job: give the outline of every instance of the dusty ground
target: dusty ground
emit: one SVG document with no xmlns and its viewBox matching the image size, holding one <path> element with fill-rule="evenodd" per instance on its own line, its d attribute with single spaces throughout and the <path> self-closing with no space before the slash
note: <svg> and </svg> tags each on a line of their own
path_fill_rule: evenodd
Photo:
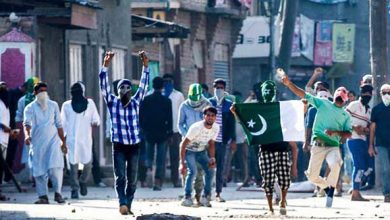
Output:
<svg viewBox="0 0 390 220">
<path fill-rule="evenodd" d="M 369 202 L 351 202 L 349 196 L 345 195 L 342 197 L 335 198 L 333 208 L 325 208 L 325 198 L 312 198 L 310 193 L 289 193 L 288 200 L 287 216 L 283 217 L 278 214 L 279 208 L 275 208 L 275 215 L 268 215 L 264 195 L 258 188 L 252 187 L 247 191 L 236 191 L 236 185 L 231 185 L 224 189 L 223 195 L 228 202 L 224 203 L 212 202 L 212 208 L 201 207 L 197 208 L 182 207 L 178 198 L 182 193 L 184 189 L 171 188 L 167 187 L 158 192 L 143 188 L 139 188 L 136 193 L 136 198 L 132 209 L 136 216 L 120 216 L 118 212 L 118 206 L 114 189 L 110 187 L 102 188 L 90 187 L 88 195 L 78 200 L 74 200 L 68 199 L 66 204 L 62 205 L 55 204 L 53 199 L 50 205 L 34 205 L 33 203 L 36 199 L 35 189 L 24 185 L 28 192 L 23 193 L 17 193 L 12 185 L 2 187 L 3 193 L 10 197 L 10 201 L 0 202 L 0 219 L 117 219 L 134 219 L 139 216 L 156 213 L 168 213 L 176 215 L 187 215 L 201 218 L 202 219 L 244 219 L 265 218 L 308 219 L 390 219 L 390 203 L 383 203 L 383 197 L 379 190 L 373 190 L 365 193 L 366 197 L 372 200 Z M 70 187 L 64 187 L 63 195 L 70 198 Z M 51 193 L 49 198 L 52 199 L 54 195 Z"/>
</svg>

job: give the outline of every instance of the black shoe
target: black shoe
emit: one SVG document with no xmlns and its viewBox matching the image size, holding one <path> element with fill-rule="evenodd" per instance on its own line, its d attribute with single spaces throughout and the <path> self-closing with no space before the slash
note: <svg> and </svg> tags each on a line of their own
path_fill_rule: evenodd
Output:
<svg viewBox="0 0 390 220">
<path fill-rule="evenodd" d="M 153 191 L 161 191 L 162 190 L 160 186 L 155 185 L 154 187 L 153 185 Z"/>
<path fill-rule="evenodd" d="M 33 203 L 36 204 L 49 204 L 49 201 L 47 196 L 46 195 L 44 196 L 40 196 L 38 200 L 35 202 Z"/>
<path fill-rule="evenodd" d="M 80 193 L 82 196 L 86 196 L 88 192 L 87 189 L 87 187 L 85 183 L 80 183 Z"/>
<path fill-rule="evenodd" d="M 57 203 L 61 204 L 66 202 L 65 201 L 61 195 L 62 194 L 56 193 L 55 194 L 54 199 Z"/>
<path fill-rule="evenodd" d="M 128 214 L 130 215 L 134 215 L 134 214 L 129 208 Z"/>
<path fill-rule="evenodd" d="M 71 198 L 74 199 L 79 199 L 79 195 L 77 190 L 72 190 L 71 193 Z"/>
</svg>

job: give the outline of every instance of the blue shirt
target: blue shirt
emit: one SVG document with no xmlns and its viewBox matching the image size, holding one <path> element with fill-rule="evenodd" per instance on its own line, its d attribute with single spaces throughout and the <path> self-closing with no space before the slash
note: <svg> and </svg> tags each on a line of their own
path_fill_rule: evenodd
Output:
<svg viewBox="0 0 390 220">
<path fill-rule="evenodd" d="M 110 116 L 111 126 L 111 141 L 119 143 L 126 145 L 133 145 L 139 143 L 141 139 L 140 136 L 139 113 L 140 102 L 142 101 L 146 93 L 149 82 L 149 68 L 144 68 L 141 78 L 138 90 L 131 99 L 129 104 L 125 108 L 119 98 L 112 94 L 110 88 L 107 73 L 107 68 L 103 67 L 99 75 L 100 87 L 102 94 L 104 99 L 107 104 Z"/>
</svg>

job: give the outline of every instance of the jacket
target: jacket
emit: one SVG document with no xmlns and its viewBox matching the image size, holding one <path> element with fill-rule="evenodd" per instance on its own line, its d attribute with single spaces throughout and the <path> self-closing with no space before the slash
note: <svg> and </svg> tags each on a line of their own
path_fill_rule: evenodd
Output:
<svg viewBox="0 0 390 220">
<path fill-rule="evenodd" d="M 231 107 L 233 103 L 225 98 L 224 98 L 222 102 L 222 123 L 221 127 L 222 131 L 222 140 L 223 144 L 227 144 L 230 140 L 236 141 L 235 126 L 235 119 L 233 114 L 230 110 L 230 106 Z M 216 107 L 217 105 L 217 101 L 215 97 L 213 97 L 208 100 L 211 102 L 212 106 Z"/>
</svg>

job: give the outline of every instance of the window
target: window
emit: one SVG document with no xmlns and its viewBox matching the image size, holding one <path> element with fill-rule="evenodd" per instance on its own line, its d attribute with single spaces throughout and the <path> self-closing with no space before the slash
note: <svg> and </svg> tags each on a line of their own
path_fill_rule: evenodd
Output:
<svg viewBox="0 0 390 220">
<path fill-rule="evenodd" d="M 115 54 L 112 61 L 112 81 L 125 78 L 125 59 L 126 51 L 122 49 L 113 49 L 114 54 Z"/>
<path fill-rule="evenodd" d="M 83 80 L 82 69 L 82 46 L 80 45 L 74 44 L 70 44 L 69 47 L 69 62 L 70 68 L 69 70 L 70 74 L 69 81 L 69 85 L 71 85 L 78 81 L 82 81 Z"/>
</svg>

